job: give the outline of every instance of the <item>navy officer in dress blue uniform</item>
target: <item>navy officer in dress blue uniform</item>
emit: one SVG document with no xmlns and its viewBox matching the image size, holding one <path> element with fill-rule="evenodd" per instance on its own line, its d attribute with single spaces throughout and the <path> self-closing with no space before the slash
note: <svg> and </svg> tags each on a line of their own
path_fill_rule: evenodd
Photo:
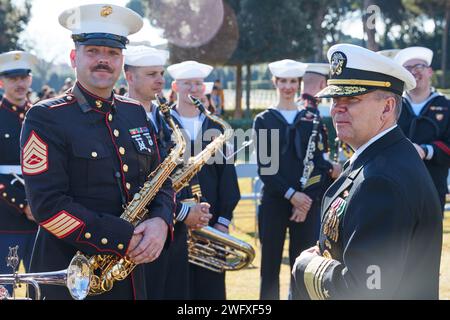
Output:
<svg viewBox="0 0 450 320">
<path fill-rule="evenodd" d="M 405 92 L 403 96 L 403 109 L 398 123 L 405 134 L 413 143 L 424 162 L 433 180 L 438 192 L 440 198 L 442 211 L 444 211 L 445 201 L 448 190 L 447 184 L 448 170 L 450 166 L 450 101 L 442 94 L 431 87 L 431 79 L 433 72 L 431 65 L 433 53 L 430 49 L 422 47 L 410 47 L 399 51 L 395 57 L 395 60 L 406 68 L 416 78 L 417 86 L 413 89 Z"/>
<path fill-rule="evenodd" d="M 205 203 L 196 204 L 190 207 L 182 200 L 195 198 L 192 191 L 199 180 L 195 177 L 186 188 L 177 193 L 177 208 L 175 213 L 174 240 L 168 248 L 163 250 L 160 257 L 152 263 L 146 264 L 147 299 L 159 299 L 184 300 L 189 298 L 189 272 L 187 238 L 187 228 L 200 228 L 207 225 L 212 216 L 209 212 L 209 205 Z M 148 118 L 157 134 L 158 145 L 163 159 L 169 152 L 173 145 L 171 138 L 172 131 L 166 123 L 154 102 L 155 94 L 161 95 L 165 84 L 164 75 L 164 66 L 169 55 L 168 51 L 155 49 L 147 46 L 130 46 L 125 52 L 125 73 L 128 84 L 128 96 L 138 101 L 144 106 Z"/>
<path fill-rule="evenodd" d="M 127 36 L 138 31 L 143 25 L 142 18 L 130 9 L 112 5 L 86 5 L 63 12 L 59 18 L 61 24 L 72 31 L 75 47 L 70 54 L 72 66 L 76 69 L 77 82 L 74 87 L 61 97 L 39 102 L 27 114 L 21 138 L 22 154 L 22 168 L 25 179 L 27 195 L 35 218 L 40 225 L 30 268 L 34 272 L 41 272 L 64 269 L 78 250 L 88 255 L 101 254 L 127 256 L 138 265 L 126 279 L 115 283 L 111 291 L 95 297 L 99 299 L 146 299 L 143 263 L 154 261 L 171 238 L 174 194 L 168 179 L 148 207 L 149 213 L 146 219 L 135 227 L 120 217 L 124 207 L 137 192 L 160 162 L 154 131 L 148 124 L 144 108 L 137 101 L 115 95 L 112 90 L 123 68 L 123 51 L 128 41 Z M 47 299 L 69 299 L 66 289 L 53 286 L 45 286 L 43 292 Z"/>
<path fill-rule="evenodd" d="M 391 59 L 361 47 L 347 44 L 339 44 L 331 47 L 328 52 L 332 76 L 328 81 L 328 87 L 318 93 L 318 97 L 333 97 L 331 115 L 339 138 L 351 145 L 355 153 L 344 166 L 344 172 L 326 192 L 322 203 L 321 230 L 318 245 L 304 251 L 297 259 L 293 272 L 298 292 L 302 298 L 308 299 L 437 299 L 439 292 L 439 273 L 442 239 L 442 222 L 438 195 L 428 171 L 413 146 L 396 123 L 401 111 L 401 95 L 403 91 L 413 89 L 416 84 L 414 77 L 403 67 Z"/>
<path fill-rule="evenodd" d="M 214 67 L 194 61 L 185 61 L 169 66 L 167 69 L 171 77 L 176 80 L 172 83 L 172 89 L 177 93 L 178 101 L 172 112 L 175 122 L 183 129 L 187 141 L 191 141 L 187 148 L 185 160 L 190 156 L 194 156 L 200 152 L 218 135 L 223 131 L 221 126 L 207 118 L 194 106 L 188 96 L 191 95 L 200 99 L 205 93 L 204 79 L 211 73 Z M 240 193 L 234 164 L 227 162 L 225 158 L 217 153 L 212 163 L 206 163 L 197 175 L 199 184 L 192 186 L 193 193 L 202 196 L 205 202 L 209 203 L 212 216 L 208 225 L 228 234 L 228 228 L 233 216 L 233 212 L 240 198 Z M 190 263 L 190 282 L 191 286 L 190 299 L 199 299 L 222 300 L 226 299 L 225 273 L 217 273 Z"/>
<path fill-rule="evenodd" d="M 31 103 L 27 99 L 27 93 L 32 83 L 31 70 L 38 60 L 29 53 L 21 51 L 13 51 L 0 54 L 0 85 L 4 90 L 4 95 L 0 99 L 0 274 L 11 273 L 11 269 L 7 267 L 4 259 L 8 254 L 9 247 L 19 245 L 18 256 L 24 260 L 24 268 L 28 269 L 32 249 L 37 227 L 26 198 L 24 186 L 21 182 L 20 151 L 20 134 L 25 114 L 31 107 Z"/>
<path fill-rule="evenodd" d="M 289 228 L 289 256 L 291 269 L 299 253 L 314 244 L 317 240 L 320 225 L 319 216 L 320 201 L 325 190 L 329 175 L 333 172 L 333 165 L 324 159 L 324 146 L 321 141 L 325 135 L 321 125 L 317 129 L 319 133 L 313 145 L 315 149 L 313 155 L 314 169 L 303 189 L 300 182 L 304 171 L 303 162 L 307 152 L 309 140 L 312 133 L 312 121 L 318 108 L 300 108 L 294 98 L 300 87 L 300 81 L 308 65 L 288 59 L 269 63 L 269 69 L 273 76 L 273 82 L 278 94 L 278 104 L 257 115 L 253 126 L 257 144 L 258 173 L 264 184 L 261 203 L 258 214 L 258 220 L 262 247 L 261 264 L 261 276 L 260 299 L 267 300 L 275 300 L 280 298 L 279 285 L 279 274 L 287 228 Z M 333 173 L 336 177 L 339 172 Z"/>
</svg>

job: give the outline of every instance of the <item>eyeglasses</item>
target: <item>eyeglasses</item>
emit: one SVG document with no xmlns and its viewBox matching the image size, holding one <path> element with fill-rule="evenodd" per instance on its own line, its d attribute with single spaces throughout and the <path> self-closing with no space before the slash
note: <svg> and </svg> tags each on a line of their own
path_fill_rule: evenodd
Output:
<svg viewBox="0 0 450 320">
<path fill-rule="evenodd" d="M 414 64 L 416 65 L 409 66 L 405 66 L 405 70 L 406 69 L 411 73 L 417 72 L 421 72 L 426 68 L 428 68 L 428 65 L 424 64 Z"/>
</svg>

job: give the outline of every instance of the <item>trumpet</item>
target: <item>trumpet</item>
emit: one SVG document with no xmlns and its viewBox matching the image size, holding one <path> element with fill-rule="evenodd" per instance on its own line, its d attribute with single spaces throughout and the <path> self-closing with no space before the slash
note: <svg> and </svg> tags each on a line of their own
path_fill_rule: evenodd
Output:
<svg viewBox="0 0 450 320">
<path fill-rule="evenodd" d="M 18 246 L 15 247 L 10 249 L 10 254 L 8 257 L 8 266 L 12 267 L 15 273 L 11 274 L 0 275 L 0 300 L 16 300 L 15 294 L 11 297 L 6 289 L 2 284 L 11 285 L 15 288 L 21 284 L 26 284 L 31 285 L 34 289 L 36 300 L 41 300 L 41 295 L 40 284 L 51 285 L 58 285 L 67 287 L 72 298 L 76 300 L 82 300 L 88 295 L 90 284 L 91 273 L 88 260 L 82 255 L 78 253 L 72 259 L 67 269 L 53 272 L 35 273 L 29 273 L 19 274 L 15 272 L 19 262 L 17 255 Z"/>
</svg>

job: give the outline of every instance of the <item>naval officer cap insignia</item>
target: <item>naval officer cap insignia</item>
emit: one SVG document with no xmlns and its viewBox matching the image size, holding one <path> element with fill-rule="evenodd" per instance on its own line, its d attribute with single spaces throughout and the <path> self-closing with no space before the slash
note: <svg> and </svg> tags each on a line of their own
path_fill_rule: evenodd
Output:
<svg viewBox="0 0 450 320">
<path fill-rule="evenodd" d="M 413 76 L 404 67 L 393 60 L 370 50 L 355 45 L 347 44 L 337 44 L 330 48 L 327 55 L 330 62 L 330 78 L 327 82 L 328 86 L 318 93 L 316 97 L 320 98 L 346 96 L 353 96 L 365 94 L 377 90 L 386 90 L 402 96 L 403 90 L 411 90 L 416 86 L 416 82 Z"/>
<path fill-rule="evenodd" d="M 410 47 L 400 50 L 400 52 L 396 55 L 395 60 L 397 62 L 402 65 L 404 65 L 407 61 L 415 59 L 421 60 L 425 62 L 429 66 L 430 66 L 433 58 L 433 51 L 427 48 L 423 47 L 419 47 L 415 46 L 417 47 Z"/>
<path fill-rule="evenodd" d="M 32 68 L 36 65 L 38 61 L 36 57 L 29 53 L 22 51 L 13 51 L 0 54 L 0 76 L 10 77 L 27 75 L 31 73 Z"/>
<path fill-rule="evenodd" d="M 273 76 L 280 78 L 298 78 L 302 77 L 305 73 L 307 66 L 306 64 L 292 60 L 288 59 L 278 61 L 274 62 L 268 64 L 269 69 Z"/>
<path fill-rule="evenodd" d="M 184 61 L 184 62 L 172 65 L 167 68 L 167 70 L 171 77 L 176 80 L 185 79 L 206 78 L 210 74 L 213 69 L 213 67 L 205 64 L 199 63 L 195 61 Z"/>
<path fill-rule="evenodd" d="M 304 73 L 313 73 L 318 74 L 323 76 L 328 77 L 330 72 L 330 67 L 328 63 L 308 63 L 307 66 L 306 72 Z"/>
<path fill-rule="evenodd" d="M 127 8 L 114 5 L 95 4 L 81 6 L 66 10 L 59 15 L 59 23 L 64 27 L 72 31 L 72 38 L 75 43 L 82 45 L 96 45 L 124 49 L 129 40 L 127 38 L 128 35 L 138 32 L 143 27 L 143 20 L 141 16 L 132 10 Z"/>
<path fill-rule="evenodd" d="M 166 62 L 169 57 L 169 51 L 164 50 L 160 50 L 147 46 L 142 45 L 138 46 L 130 46 L 126 49 L 124 53 L 125 59 L 125 65 L 138 67 L 165 66 Z"/>
</svg>

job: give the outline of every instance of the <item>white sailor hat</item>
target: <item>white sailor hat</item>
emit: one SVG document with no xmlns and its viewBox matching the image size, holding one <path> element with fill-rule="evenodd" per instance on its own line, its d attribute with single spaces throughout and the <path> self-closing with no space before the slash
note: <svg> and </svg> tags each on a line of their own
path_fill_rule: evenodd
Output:
<svg viewBox="0 0 450 320">
<path fill-rule="evenodd" d="M 303 63 L 288 59 L 283 59 L 285 60 L 276 61 L 268 64 L 269 69 L 273 76 L 280 78 L 290 78 L 303 77 L 307 67 L 307 65 Z"/>
<path fill-rule="evenodd" d="M 59 23 L 64 27 L 72 31 L 72 38 L 74 42 L 83 45 L 97 45 L 124 49 L 128 41 L 127 36 L 137 32 L 143 27 L 143 20 L 141 16 L 132 10 L 124 7 L 106 4 L 92 4 L 81 6 L 66 10 L 59 15 Z"/>
<path fill-rule="evenodd" d="M 207 94 L 211 94 L 214 87 L 214 82 L 204 82 L 205 89 L 204 93 L 205 95 Z"/>
<path fill-rule="evenodd" d="M 308 63 L 307 66 L 306 72 L 304 73 L 314 73 L 322 75 L 327 77 L 329 76 L 330 68 L 328 63 Z"/>
<path fill-rule="evenodd" d="M 419 47 L 415 46 L 417 47 L 410 47 L 400 50 L 400 52 L 396 55 L 395 59 L 399 64 L 403 65 L 408 61 L 414 59 L 418 59 L 422 60 L 426 62 L 428 66 L 430 66 L 433 58 L 433 51 L 427 48 L 423 47 Z"/>
<path fill-rule="evenodd" d="M 167 60 L 169 57 L 169 51 L 156 49 L 148 46 L 141 45 L 137 46 L 130 46 L 124 51 L 125 61 L 125 65 L 133 66 L 138 67 L 163 66 L 165 65 Z"/>
<path fill-rule="evenodd" d="M 400 50 L 401 49 L 387 49 L 385 50 L 377 51 L 377 53 L 389 58 L 394 59 Z"/>
<path fill-rule="evenodd" d="M 212 66 L 196 62 L 197 61 L 184 61 L 184 62 L 172 65 L 167 68 L 167 70 L 171 77 L 175 79 L 175 80 L 184 79 L 202 78 L 203 79 L 207 77 L 211 72 L 214 68 Z"/>
<path fill-rule="evenodd" d="M 22 51 L 13 51 L 0 54 L 0 76 L 17 76 L 26 75 L 30 74 L 32 69 L 38 62 L 37 58 L 33 55 L 29 53 Z"/>
<path fill-rule="evenodd" d="M 326 97 L 353 96 L 365 94 L 375 90 L 384 90 L 393 92 L 401 96 L 403 91 L 413 89 L 416 85 L 416 81 L 410 72 L 393 60 L 375 52 L 356 45 L 346 44 L 337 44 L 330 48 L 327 55 L 330 62 L 330 78 L 327 82 L 328 86 L 315 96 L 321 98 Z"/>
</svg>

